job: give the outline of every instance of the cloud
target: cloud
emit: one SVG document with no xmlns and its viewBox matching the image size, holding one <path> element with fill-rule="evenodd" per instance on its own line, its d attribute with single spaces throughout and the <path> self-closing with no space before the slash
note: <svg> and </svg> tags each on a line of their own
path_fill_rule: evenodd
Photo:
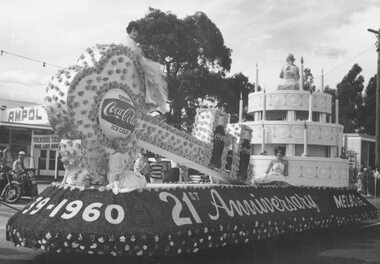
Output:
<svg viewBox="0 0 380 264">
<path fill-rule="evenodd" d="M 0 88 L 1 98 L 11 100 L 26 101 L 34 103 L 42 104 L 45 93 L 45 89 L 47 85 L 49 80 L 49 76 L 42 76 L 37 73 L 32 72 L 30 73 L 25 73 L 22 71 L 9 71 L 0 73 Z"/>
<path fill-rule="evenodd" d="M 47 85 L 49 78 L 45 76 L 41 76 L 37 73 L 33 72 L 27 73 L 22 72 L 24 71 L 9 71 L 7 72 L 1 72 L 0 75 L 0 83 L 9 84 L 32 85 Z"/>
<path fill-rule="evenodd" d="M 338 59 L 342 58 L 346 55 L 348 51 L 345 49 L 338 48 L 334 47 L 322 46 L 320 46 L 316 48 L 314 52 L 317 55 L 315 56 L 326 57 L 330 59 Z"/>
<path fill-rule="evenodd" d="M 143 18 L 149 6 L 165 12 L 169 11 L 181 18 L 202 10 L 221 31 L 227 47 L 233 49 L 231 74 L 241 72 L 249 76 L 252 82 L 255 78 L 255 64 L 259 63 L 261 83 L 275 88 L 279 71 L 287 54 L 291 52 L 296 56 L 298 64 L 302 55 L 308 67 L 315 72 L 323 68 L 327 71 L 344 61 L 354 57 L 374 43 L 373 36 L 366 32 L 367 27 L 377 27 L 380 8 L 380 0 L 307 0 L 208 0 L 181 1 L 167 0 L 158 1 L 150 0 L 133 1 L 113 0 L 111 5 L 105 1 L 95 0 L 90 2 L 81 0 L 67 0 L 63 5 L 57 5 L 54 1 L 36 0 L 34 1 L 5 1 L 0 10 L 0 32 L 5 33 L 0 35 L 1 49 L 16 53 L 64 67 L 74 64 L 76 60 L 85 49 L 99 43 L 121 43 L 125 35 L 125 25 L 131 20 Z M 3 56 L 4 63 L 0 63 L 0 72 L 23 71 L 12 78 L 11 83 L 21 85 L 29 89 L 27 81 L 31 81 L 31 85 L 45 87 L 47 82 L 41 79 L 44 74 L 51 76 L 55 75 L 56 69 L 43 68 L 37 64 Z M 334 72 L 338 80 L 346 73 L 344 68 L 343 73 Z M 40 72 L 39 77 L 32 74 Z M 3 80 L 10 77 L 2 76 Z"/>
</svg>

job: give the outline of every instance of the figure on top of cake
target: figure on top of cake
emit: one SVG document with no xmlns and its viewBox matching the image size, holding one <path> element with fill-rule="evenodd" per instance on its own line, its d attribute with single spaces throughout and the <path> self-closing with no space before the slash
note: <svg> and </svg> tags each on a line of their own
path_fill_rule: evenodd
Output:
<svg viewBox="0 0 380 264">
<path fill-rule="evenodd" d="M 294 54 L 289 54 L 286 59 L 287 64 L 283 66 L 283 67 L 280 74 L 280 78 L 284 80 L 278 85 L 278 90 L 299 90 L 299 78 L 300 80 L 299 68 L 294 63 L 295 59 L 293 55 Z"/>
</svg>

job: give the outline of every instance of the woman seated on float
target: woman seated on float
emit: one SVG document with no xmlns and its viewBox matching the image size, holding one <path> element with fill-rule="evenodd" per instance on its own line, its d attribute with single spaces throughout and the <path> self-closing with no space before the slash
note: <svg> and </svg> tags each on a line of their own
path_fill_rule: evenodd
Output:
<svg viewBox="0 0 380 264">
<path fill-rule="evenodd" d="M 126 139 L 122 138 L 117 138 L 112 141 L 112 146 L 115 151 L 111 155 L 109 161 L 109 171 L 108 178 L 109 184 L 107 187 L 111 189 L 115 194 L 133 191 L 137 189 L 143 189 L 146 185 L 146 181 L 145 177 L 141 173 L 128 170 L 129 166 L 128 161 L 125 157 L 126 150 L 127 144 Z"/>
<path fill-rule="evenodd" d="M 281 183 L 286 182 L 286 178 L 288 175 L 288 162 L 282 158 L 285 154 L 285 148 L 280 146 L 279 146 L 274 149 L 275 153 L 276 159 L 275 159 L 271 161 L 270 162 L 263 178 L 255 180 L 256 183 L 273 183 L 277 182 Z"/>
</svg>

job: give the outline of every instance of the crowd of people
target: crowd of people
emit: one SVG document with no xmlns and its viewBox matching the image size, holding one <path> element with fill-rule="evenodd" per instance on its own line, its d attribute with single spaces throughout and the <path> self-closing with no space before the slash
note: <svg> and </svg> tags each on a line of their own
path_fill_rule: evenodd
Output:
<svg viewBox="0 0 380 264">
<path fill-rule="evenodd" d="M 368 196 L 373 196 L 379 193 L 380 189 L 378 180 L 380 179 L 380 172 L 379 174 L 377 167 L 373 170 L 371 166 L 366 167 L 363 161 L 359 167 L 359 171 L 356 178 L 356 185 L 357 191 L 363 195 Z"/>
</svg>

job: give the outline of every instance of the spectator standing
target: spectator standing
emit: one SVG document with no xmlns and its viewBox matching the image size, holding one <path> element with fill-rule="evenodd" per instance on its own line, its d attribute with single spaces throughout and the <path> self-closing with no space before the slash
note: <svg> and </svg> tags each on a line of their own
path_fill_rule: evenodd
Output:
<svg viewBox="0 0 380 264">
<path fill-rule="evenodd" d="M 365 167 L 364 162 L 361 162 L 361 164 L 359 168 L 359 171 L 357 177 L 357 185 L 356 183 L 357 187 L 357 190 L 358 192 L 363 194 L 364 192 L 363 179 L 364 181 L 364 169 Z"/>
<path fill-rule="evenodd" d="M 375 184 L 374 188 L 375 192 L 374 195 L 377 196 L 379 187 L 378 180 L 379 178 L 380 180 L 380 172 L 379 174 L 377 167 L 374 172 L 374 186 Z"/>
<path fill-rule="evenodd" d="M 371 167 L 371 166 L 368 167 L 367 176 L 367 195 L 369 196 L 374 195 L 374 187 L 375 189 L 374 180 L 375 180 L 374 177 L 374 173 Z"/>
<path fill-rule="evenodd" d="M 364 172 L 360 172 L 360 170 L 357 177 L 357 192 L 358 192 L 363 194 L 364 190 L 363 184 Z"/>
<path fill-rule="evenodd" d="M 369 176 L 369 173 L 368 168 L 364 168 L 363 173 L 363 188 L 362 192 L 365 196 L 369 196 L 369 178 L 368 180 Z"/>
<path fill-rule="evenodd" d="M 151 170 L 150 179 L 151 183 L 163 183 L 163 165 L 162 165 L 160 156 L 156 154 L 155 157 L 155 163 L 154 161 L 151 165 Z"/>
<path fill-rule="evenodd" d="M 13 164 L 13 170 L 16 174 L 20 175 L 25 171 L 24 162 L 23 163 L 26 154 L 25 153 L 24 151 L 20 151 L 18 154 L 18 159 L 15 160 Z"/>
</svg>

